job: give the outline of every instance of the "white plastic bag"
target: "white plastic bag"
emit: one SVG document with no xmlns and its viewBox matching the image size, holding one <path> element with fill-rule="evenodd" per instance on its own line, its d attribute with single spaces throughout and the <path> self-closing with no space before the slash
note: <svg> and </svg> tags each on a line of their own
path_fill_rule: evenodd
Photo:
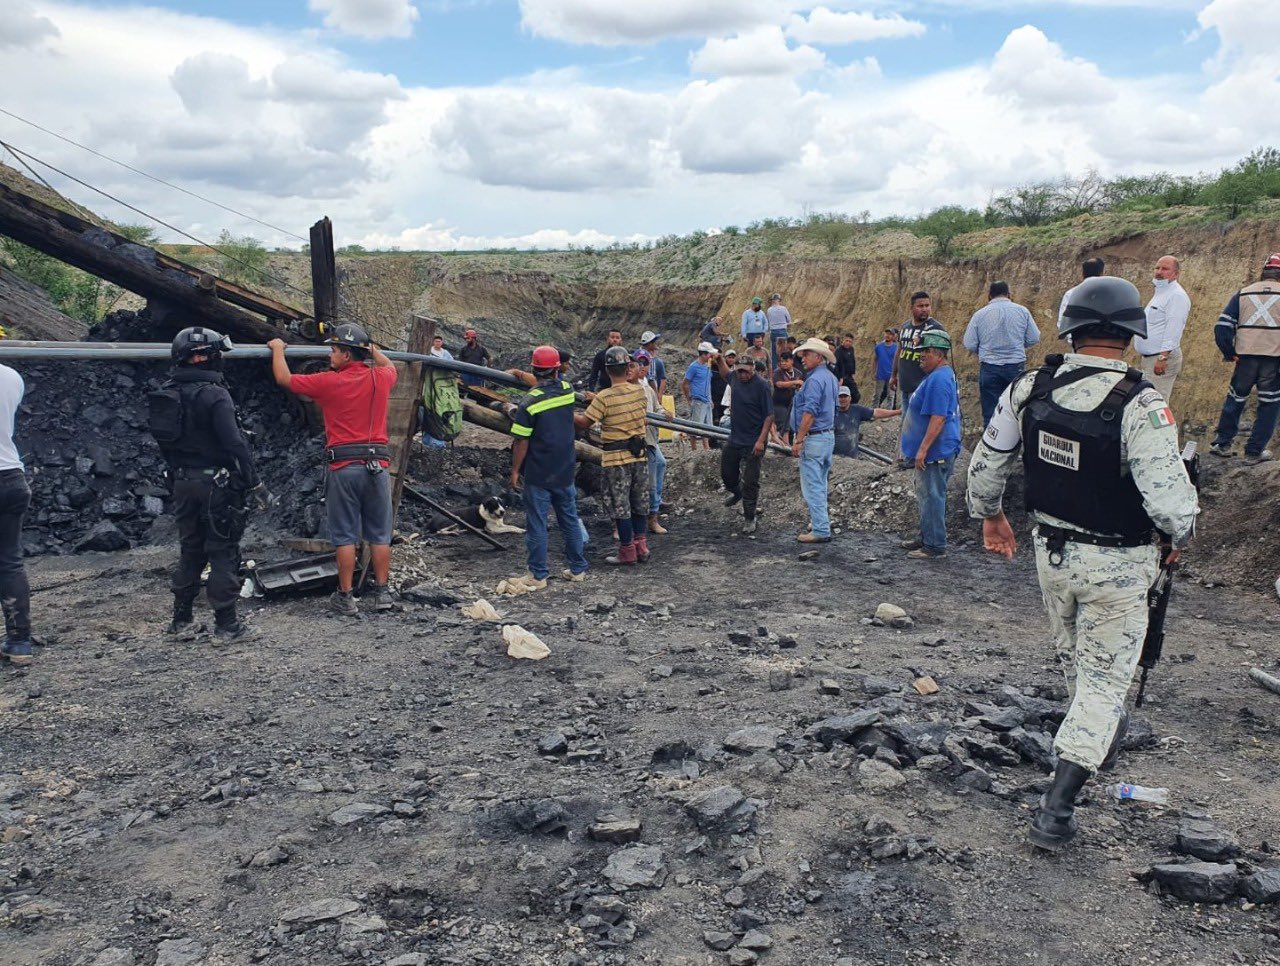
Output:
<svg viewBox="0 0 1280 966">
<path fill-rule="evenodd" d="M 550 655 L 550 650 L 537 636 L 518 625 L 510 624 L 502 627 L 502 635 L 508 646 L 507 653 L 509 657 L 519 659 L 542 660 Z"/>
<path fill-rule="evenodd" d="M 462 608 L 461 611 L 463 615 L 477 621 L 500 622 L 500 616 L 491 604 L 485 598 L 480 598 L 473 603 Z"/>
</svg>

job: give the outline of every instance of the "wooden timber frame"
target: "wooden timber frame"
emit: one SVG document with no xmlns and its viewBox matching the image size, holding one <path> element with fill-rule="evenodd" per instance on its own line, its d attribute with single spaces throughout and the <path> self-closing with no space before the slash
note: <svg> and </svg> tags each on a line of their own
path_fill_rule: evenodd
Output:
<svg viewBox="0 0 1280 966">
<path fill-rule="evenodd" d="M 392 454 L 391 466 L 392 480 L 393 521 L 397 518 L 414 443 L 418 428 L 418 407 L 422 400 L 428 368 L 421 362 L 397 362 L 395 364 L 398 376 L 389 400 L 387 417 L 388 439 Z M 435 320 L 415 315 L 410 322 L 405 351 L 421 354 L 429 353 L 435 328 Z"/>
</svg>

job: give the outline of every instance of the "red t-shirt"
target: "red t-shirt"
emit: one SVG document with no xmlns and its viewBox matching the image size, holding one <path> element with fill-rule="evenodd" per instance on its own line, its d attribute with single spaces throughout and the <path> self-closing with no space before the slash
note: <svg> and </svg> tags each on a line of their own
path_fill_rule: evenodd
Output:
<svg viewBox="0 0 1280 966">
<path fill-rule="evenodd" d="M 292 376 L 289 387 L 292 392 L 309 397 L 320 407 L 324 418 L 328 447 L 359 443 L 388 443 L 387 416 L 389 396 L 399 376 L 394 366 L 369 366 L 362 363 L 351 363 L 341 369 L 312 374 L 296 374 Z M 331 464 L 330 469 L 335 470 L 360 461 L 350 460 Z"/>
</svg>

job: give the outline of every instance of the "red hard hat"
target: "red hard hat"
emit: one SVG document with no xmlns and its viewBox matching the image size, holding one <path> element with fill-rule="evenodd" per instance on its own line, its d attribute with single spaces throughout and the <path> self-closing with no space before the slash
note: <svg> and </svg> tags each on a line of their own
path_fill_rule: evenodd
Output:
<svg viewBox="0 0 1280 966">
<path fill-rule="evenodd" d="M 532 355 L 532 366 L 536 369 L 551 369 L 558 368 L 561 363 L 559 351 L 552 346 L 542 345 L 534 349 Z"/>
<path fill-rule="evenodd" d="M 1266 269 L 1280 268 L 1280 253 L 1272 253 L 1263 267 Z"/>
<path fill-rule="evenodd" d="M 468 339 L 472 339 L 477 337 L 477 332 L 473 329 L 467 329 L 464 333 L 464 338 Z"/>
</svg>

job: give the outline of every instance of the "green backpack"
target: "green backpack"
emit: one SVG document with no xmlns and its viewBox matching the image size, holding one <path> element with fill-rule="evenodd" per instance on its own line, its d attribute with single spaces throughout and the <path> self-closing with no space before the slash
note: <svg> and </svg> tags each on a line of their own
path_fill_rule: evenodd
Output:
<svg viewBox="0 0 1280 966">
<path fill-rule="evenodd" d="M 449 443 L 458 437 L 462 428 L 462 403 L 458 390 L 457 377 L 452 372 L 428 369 L 423 394 L 422 431 L 427 435 Z"/>
</svg>

